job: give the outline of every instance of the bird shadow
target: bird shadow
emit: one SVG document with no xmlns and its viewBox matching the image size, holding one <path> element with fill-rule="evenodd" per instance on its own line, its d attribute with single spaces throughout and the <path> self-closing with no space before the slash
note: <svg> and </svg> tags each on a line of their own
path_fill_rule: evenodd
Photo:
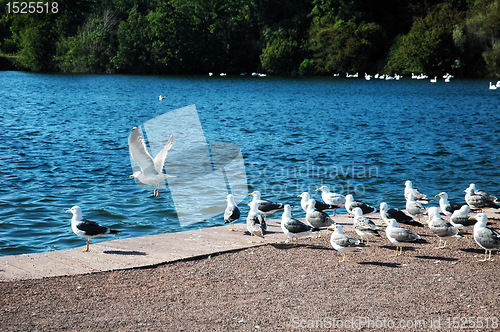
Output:
<svg viewBox="0 0 500 332">
<path fill-rule="evenodd" d="M 459 259 L 447 257 L 435 256 L 417 255 L 418 256 L 414 256 L 417 258 L 431 260 L 449 261 L 456 261 Z"/>
<path fill-rule="evenodd" d="M 369 261 L 367 262 L 358 262 L 359 265 L 371 265 L 384 267 L 397 268 L 398 268 L 402 265 L 399 263 L 393 263 L 381 262 Z"/>
<path fill-rule="evenodd" d="M 474 248 L 460 248 L 462 249 L 458 249 L 464 252 L 471 253 L 479 254 L 483 254 L 484 253 L 484 249 Z"/>
<path fill-rule="evenodd" d="M 146 256 L 147 254 L 146 252 L 138 251 L 131 251 L 115 250 L 111 250 L 109 251 L 105 251 L 102 253 L 108 254 L 121 255 L 140 256 Z"/>
<path fill-rule="evenodd" d="M 313 245 L 305 243 L 272 243 L 270 245 L 277 249 L 282 250 L 286 250 L 294 248 L 299 248 L 299 247 L 311 249 L 321 249 L 326 250 L 324 249 L 329 249 L 322 246 L 317 245 Z"/>
</svg>

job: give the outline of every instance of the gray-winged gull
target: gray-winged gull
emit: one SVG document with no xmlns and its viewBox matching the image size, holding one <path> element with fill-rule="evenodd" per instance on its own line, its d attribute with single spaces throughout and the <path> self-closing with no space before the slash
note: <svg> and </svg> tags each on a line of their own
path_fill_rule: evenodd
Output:
<svg viewBox="0 0 500 332">
<path fill-rule="evenodd" d="M 413 243 L 419 242 L 422 238 L 417 234 L 413 233 L 411 230 L 398 226 L 396 219 L 390 219 L 387 221 L 382 222 L 387 224 L 386 231 L 386 236 L 390 242 L 396 245 L 396 253 L 392 256 L 398 256 L 402 255 L 403 250 L 403 246 Z"/>
<path fill-rule="evenodd" d="M 449 202 L 448 198 L 448 194 L 445 192 L 441 192 L 438 194 L 434 196 L 436 197 L 440 197 L 439 202 L 439 206 L 442 213 L 449 216 L 453 214 L 453 212 L 460 209 L 462 205 L 450 202 Z"/>
<path fill-rule="evenodd" d="M 258 202 L 252 200 L 249 205 L 250 206 L 250 210 L 248 214 L 246 219 L 246 223 L 247 229 L 251 236 L 250 241 L 253 242 L 253 236 L 257 236 L 263 238 L 264 238 L 264 234 L 267 229 L 267 225 L 263 216 L 259 213 L 258 208 Z"/>
<path fill-rule="evenodd" d="M 427 210 L 420 203 L 415 201 L 413 194 L 409 194 L 408 197 L 406 204 L 406 212 L 411 216 L 414 218 L 418 218 L 416 219 L 419 220 L 420 216 L 425 215 L 427 214 Z"/>
<path fill-rule="evenodd" d="M 437 207 L 429 207 L 428 212 L 428 226 L 432 233 L 436 235 L 439 239 L 441 246 L 435 249 L 442 249 L 446 247 L 446 241 L 442 238 L 451 237 L 463 237 L 459 234 L 459 230 L 455 227 L 449 222 L 442 218 L 440 215 Z"/>
<path fill-rule="evenodd" d="M 102 226 L 95 222 L 82 217 L 82 209 L 78 206 L 73 206 L 71 209 L 66 211 L 68 213 L 72 213 L 71 226 L 73 232 L 77 235 L 81 237 L 85 237 L 87 239 L 86 244 L 86 248 L 84 252 L 89 252 L 90 239 L 94 237 L 101 236 L 109 234 L 117 234 L 121 232 L 121 231 L 116 230 L 108 228 L 109 227 Z"/>
<path fill-rule="evenodd" d="M 307 206 L 306 214 L 305 218 L 306 222 L 313 227 L 321 229 L 325 229 L 335 223 L 328 214 L 315 208 L 315 199 L 309 199 Z"/>
<path fill-rule="evenodd" d="M 361 208 L 355 207 L 352 211 L 354 216 L 353 223 L 354 229 L 357 235 L 361 237 L 361 239 L 367 242 L 369 238 L 374 237 L 380 237 L 379 230 L 381 229 L 369 218 L 364 216 Z"/>
<path fill-rule="evenodd" d="M 458 210 L 454 211 L 451 217 L 450 218 L 450 223 L 462 232 L 463 231 L 468 229 L 472 229 L 474 226 L 476 221 L 474 219 L 470 219 L 469 215 L 470 211 L 470 207 L 468 205 L 464 205 Z"/>
<path fill-rule="evenodd" d="M 401 223 L 414 226 L 423 227 L 423 224 L 415 220 L 410 216 L 403 211 L 399 209 L 393 208 L 389 208 L 387 204 L 388 203 L 383 202 L 381 203 L 380 204 L 380 213 L 382 220 L 386 221 L 390 219 L 394 219 L 399 223 Z"/>
<path fill-rule="evenodd" d="M 339 225 L 335 225 L 328 228 L 329 230 L 333 230 L 330 240 L 332 247 L 336 250 L 343 253 L 343 259 L 339 262 L 344 262 L 346 257 L 347 252 L 349 252 L 366 247 L 359 239 L 343 234 L 343 226 Z"/>
<path fill-rule="evenodd" d="M 352 209 L 356 207 L 360 207 L 363 213 L 363 214 L 367 214 L 378 211 L 375 207 L 371 206 L 366 203 L 359 201 L 354 200 L 353 195 L 349 194 L 345 196 L 346 201 L 345 202 L 345 207 L 349 214 L 352 213 Z"/>
<path fill-rule="evenodd" d="M 282 203 L 272 202 L 268 200 L 261 199 L 261 194 L 258 190 L 253 192 L 247 195 L 249 196 L 253 196 L 252 202 L 253 201 L 257 202 L 258 211 L 262 213 L 264 217 L 265 218 L 267 214 L 271 214 L 273 213 L 284 209 L 284 205 Z"/>
<path fill-rule="evenodd" d="M 497 204 L 491 199 L 486 196 L 476 193 L 475 193 L 473 188 L 469 187 L 465 190 L 466 195 L 465 196 L 465 200 L 471 209 L 476 210 L 477 210 L 489 207 L 499 209 L 500 205 Z"/>
<path fill-rule="evenodd" d="M 473 183 L 472 182 L 469 186 L 473 191 L 473 193 L 478 194 L 484 196 L 490 200 L 498 204 L 500 203 L 500 199 L 495 196 L 494 196 L 487 192 L 482 190 L 477 190 L 476 185 Z"/>
<path fill-rule="evenodd" d="M 170 176 L 163 173 L 163 169 L 166 157 L 173 144 L 174 136 L 170 136 L 170 137 L 164 146 L 157 155 L 153 158 L 147 149 L 144 138 L 141 134 L 139 127 L 134 127 L 128 139 L 129 147 L 129 151 L 132 158 L 138 165 L 140 170 L 129 176 L 135 178 L 143 184 L 154 186 L 154 196 L 159 197 L 159 186 L 164 182 L 166 178 Z"/>
<path fill-rule="evenodd" d="M 308 203 L 311 198 L 310 193 L 306 192 L 301 193 L 303 194 L 296 196 L 301 198 L 301 207 L 306 213 Z M 321 211 L 329 210 L 335 208 L 331 205 L 320 201 L 315 200 L 315 204 L 314 208 Z"/>
<path fill-rule="evenodd" d="M 427 198 L 426 194 L 421 193 L 417 188 L 413 188 L 413 186 L 412 181 L 408 180 L 405 183 L 404 196 L 407 201 L 409 196 L 409 195 L 413 193 L 414 200 L 420 203 L 426 204 L 433 199 Z"/>
<path fill-rule="evenodd" d="M 487 217 L 485 213 L 480 213 L 475 216 L 475 218 L 477 221 L 474 227 L 473 236 L 476 243 L 485 250 L 485 258 L 479 261 L 484 261 L 491 260 L 492 250 L 500 248 L 500 233 L 493 229 L 486 226 L 487 222 Z"/>
<path fill-rule="evenodd" d="M 282 215 L 281 226 L 282 232 L 289 238 L 286 240 L 287 244 L 290 240 L 296 239 L 298 243 L 298 238 L 302 237 L 318 235 L 319 229 L 306 224 L 297 219 L 292 217 L 291 212 L 291 206 L 287 204 L 284 207 L 284 211 Z"/>
<path fill-rule="evenodd" d="M 319 188 L 315 190 L 317 191 L 321 191 L 321 195 L 322 199 L 325 203 L 330 205 L 333 207 L 334 211 L 334 215 L 336 214 L 336 210 L 341 207 L 344 206 L 345 202 L 345 197 L 342 195 L 337 193 L 331 192 L 330 191 L 329 187 L 325 185 L 324 185 Z"/>
<path fill-rule="evenodd" d="M 225 223 L 230 223 L 230 230 L 233 231 L 235 230 L 233 228 L 234 222 L 238 221 L 241 215 L 239 208 L 236 205 L 234 200 L 234 196 L 232 194 L 228 194 L 227 197 L 227 205 L 224 214 L 224 219 Z"/>
</svg>

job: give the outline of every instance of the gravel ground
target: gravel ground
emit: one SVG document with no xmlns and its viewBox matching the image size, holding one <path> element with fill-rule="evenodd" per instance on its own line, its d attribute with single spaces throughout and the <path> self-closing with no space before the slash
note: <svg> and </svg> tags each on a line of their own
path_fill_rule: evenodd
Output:
<svg viewBox="0 0 500 332">
<path fill-rule="evenodd" d="M 0 330 L 5 331 L 231 331 L 262 331 L 319 330 L 418 330 L 457 331 L 461 330 L 500 331 L 499 255 L 494 255 L 494 261 L 478 262 L 485 252 L 474 243 L 471 233 L 460 239 L 452 238 L 448 240 L 448 249 L 435 249 L 439 242 L 427 229 L 407 226 L 423 236 L 427 243 L 407 247 L 401 257 L 390 257 L 394 250 L 383 234 L 362 251 L 348 253 L 346 262 L 339 262 L 343 255 L 331 249 L 328 230 L 319 239 L 300 239 L 299 245 L 279 243 L 206 257 L 145 268 L 83 275 L 1 283 L 0 316 Z M 499 229 L 499 220 L 491 220 L 494 228 Z"/>
</svg>

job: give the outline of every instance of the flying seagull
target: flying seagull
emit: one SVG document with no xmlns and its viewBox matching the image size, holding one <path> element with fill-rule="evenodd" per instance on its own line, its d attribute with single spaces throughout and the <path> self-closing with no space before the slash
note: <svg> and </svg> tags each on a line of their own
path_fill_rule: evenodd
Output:
<svg viewBox="0 0 500 332">
<path fill-rule="evenodd" d="M 82 217 L 82 209 L 78 206 L 73 206 L 71 209 L 66 211 L 66 213 L 72 213 L 71 226 L 73 232 L 77 235 L 81 237 L 85 237 L 87 239 L 85 252 L 89 252 L 90 239 L 94 237 L 101 236 L 109 234 L 116 234 L 120 233 L 120 231 L 107 228 L 107 227 L 102 226 L 95 222 Z"/>
<path fill-rule="evenodd" d="M 135 178 L 143 184 L 154 186 L 154 196 L 159 197 L 159 187 L 167 178 L 172 176 L 163 173 L 163 169 L 166 157 L 173 144 L 174 136 L 170 136 L 166 144 L 154 158 L 151 155 L 148 151 L 146 145 L 144 138 L 140 132 L 140 127 L 134 127 L 131 134 L 129 136 L 129 149 L 131 157 L 138 165 L 141 169 L 130 176 Z"/>
</svg>

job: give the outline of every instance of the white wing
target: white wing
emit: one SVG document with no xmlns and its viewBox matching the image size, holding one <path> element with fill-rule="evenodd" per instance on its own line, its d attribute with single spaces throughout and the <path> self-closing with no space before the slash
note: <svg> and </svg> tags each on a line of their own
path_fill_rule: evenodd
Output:
<svg viewBox="0 0 500 332">
<path fill-rule="evenodd" d="M 154 159 L 154 163 L 156 171 L 159 173 L 163 173 L 163 168 L 168 151 L 170 150 L 173 144 L 174 136 L 172 135 L 164 146 Z"/>
<path fill-rule="evenodd" d="M 146 146 L 145 141 L 141 133 L 139 127 L 134 127 L 132 132 L 129 136 L 129 149 L 131 156 L 135 162 L 140 166 L 142 174 L 150 173 L 155 171 L 155 165 L 152 157 L 148 151 Z"/>
</svg>

